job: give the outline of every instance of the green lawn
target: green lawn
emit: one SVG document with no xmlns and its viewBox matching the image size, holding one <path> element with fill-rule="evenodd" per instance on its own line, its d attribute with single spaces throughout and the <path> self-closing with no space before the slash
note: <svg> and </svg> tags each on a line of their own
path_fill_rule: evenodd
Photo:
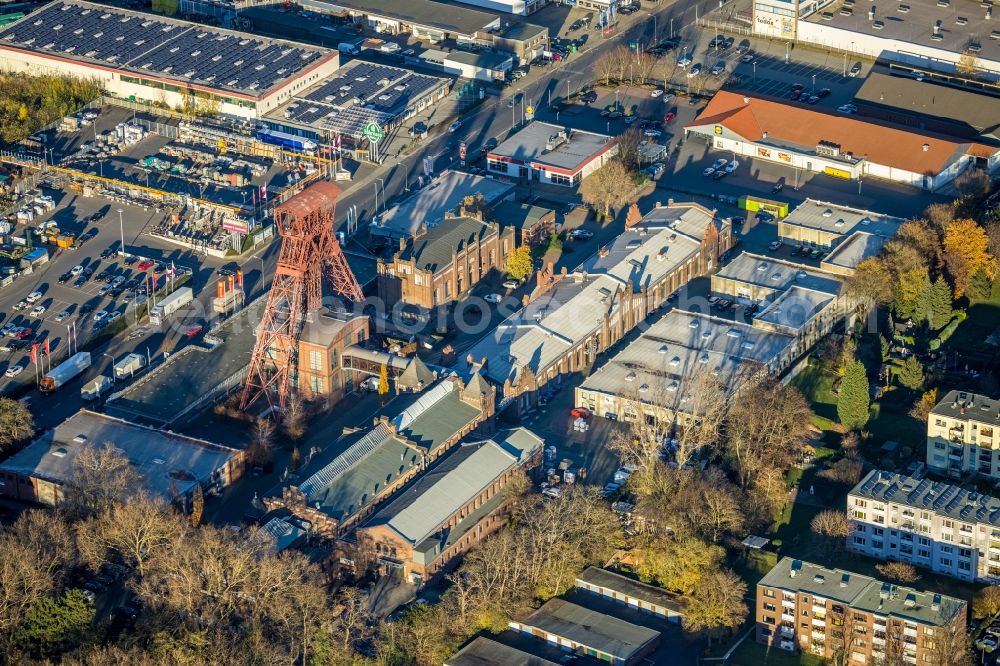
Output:
<svg viewBox="0 0 1000 666">
<path fill-rule="evenodd" d="M 769 648 L 754 641 L 749 637 L 740 644 L 726 663 L 730 666 L 819 666 L 825 663 L 824 658 L 805 654 L 801 655 L 775 648 Z"/>
<path fill-rule="evenodd" d="M 838 421 L 836 407 L 837 399 L 832 389 L 834 383 L 837 377 L 834 373 L 828 371 L 810 358 L 809 365 L 791 380 L 791 385 L 797 388 L 809 400 L 815 414 L 814 425 L 821 430 L 831 430 Z"/>
<path fill-rule="evenodd" d="M 953 335 L 947 340 L 944 347 L 962 351 L 978 350 L 984 345 L 986 338 L 1000 327 L 1000 296 L 995 296 L 991 302 L 982 303 L 969 307 L 967 319 L 959 324 Z"/>
</svg>

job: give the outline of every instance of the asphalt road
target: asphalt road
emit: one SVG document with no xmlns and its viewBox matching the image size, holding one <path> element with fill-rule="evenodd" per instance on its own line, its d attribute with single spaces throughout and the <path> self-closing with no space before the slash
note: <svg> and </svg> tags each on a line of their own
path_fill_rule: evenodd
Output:
<svg viewBox="0 0 1000 666">
<path fill-rule="evenodd" d="M 431 157 L 436 172 L 461 165 L 458 152 L 460 142 L 466 141 L 470 157 L 478 154 L 479 147 L 492 137 L 505 137 L 515 122 L 520 120 L 525 105 L 546 106 L 548 99 L 567 95 L 595 79 L 594 64 L 603 52 L 634 40 L 643 43 L 651 43 L 654 35 L 661 40 L 668 37 L 670 24 L 677 35 L 693 26 L 696 14 L 703 15 L 709 9 L 719 5 L 712 0 L 682 0 L 671 4 L 666 3 L 632 15 L 620 17 L 620 30 L 606 39 L 595 31 L 588 31 L 589 38 L 582 50 L 568 59 L 543 67 L 532 67 L 528 75 L 489 99 L 461 117 L 462 126 L 458 132 L 448 134 L 445 123 L 437 123 L 441 133 L 428 137 L 420 148 L 407 155 L 390 156 L 382 168 L 368 175 L 349 189 L 340 199 L 337 214 L 338 224 L 345 225 L 349 209 L 356 210 L 357 219 L 368 223 L 374 213 L 377 198 L 379 213 L 385 208 L 385 202 L 405 192 L 407 184 L 412 187 L 423 170 L 423 158 Z M 519 100 L 514 110 L 506 106 L 513 96 Z"/>
</svg>

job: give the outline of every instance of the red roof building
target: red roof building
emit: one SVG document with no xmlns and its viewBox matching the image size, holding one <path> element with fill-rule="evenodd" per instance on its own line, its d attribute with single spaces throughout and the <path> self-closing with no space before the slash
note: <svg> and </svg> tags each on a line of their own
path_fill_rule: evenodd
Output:
<svg viewBox="0 0 1000 666">
<path fill-rule="evenodd" d="M 785 163 L 791 166 L 846 179 L 875 177 L 935 191 L 971 166 L 991 170 L 1000 164 L 1000 151 L 995 147 L 860 119 L 849 115 L 831 113 L 820 109 L 719 90 L 695 121 L 685 127 L 685 133 L 705 136 L 716 150 L 731 152 L 753 158 Z"/>
</svg>

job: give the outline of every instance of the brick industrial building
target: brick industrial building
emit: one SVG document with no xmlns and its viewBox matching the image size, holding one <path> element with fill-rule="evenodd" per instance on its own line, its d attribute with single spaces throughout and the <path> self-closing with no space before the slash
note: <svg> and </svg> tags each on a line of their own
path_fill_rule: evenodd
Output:
<svg viewBox="0 0 1000 666">
<path fill-rule="evenodd" d="M 504 268 L 508 255 L 515 247 L 515 229 L 511 227 L 502 228 L 495 222 L 484 222 L 480 216 L 463 215 L 455 217 L 447 217 L 440 223 L 429 229 L 422 225 L 413 238 L 399 241 L 399 250 L 390 261 L 378 261 L 378 294 L 388 307 L 397 302 L 429 309 L 448 304 L 460 299 L 491 273 L 499 274 Z"/>
<path fill-rule="evenodd" d="M 426 582 L 447 567 L 452 560 L 504 524 L 509 497 L 504 491 L 508 483 L 523 470 L 537 465 L 541 459 L 543 441 L 529 430 L 519 428 L 487 440 L 466 442 L 456 447 L 359 527 L 356 536 L 358 547 L 374 554 L 384 570 L 400 569 L 408 582 Z"/>
</svg>

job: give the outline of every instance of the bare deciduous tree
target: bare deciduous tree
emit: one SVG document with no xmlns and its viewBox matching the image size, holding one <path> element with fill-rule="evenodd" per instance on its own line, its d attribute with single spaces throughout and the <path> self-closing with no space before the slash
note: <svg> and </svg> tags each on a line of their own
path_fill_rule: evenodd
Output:
<svg viewBox="0 0 1000 666">
<path fill-rule="evenodd" d="M 13 631 L 21 622 L 36 601 L 58 590 L 76 558 L 72 535 L 66 523 L 58 513 L 33 509 L 22 515 L 14 525 L 0 532 L 0 651 L 9 655 Z"/>
<path fill-rule="evenodd" d="M 64 507 L 71 515 L 80 516 L 95 515 L 106 511 L 112 506 L 137 494 L 141 486 L 141 480 L 127 458 L 110 441 L 98 446 L 85 446 L 74 459 L 71 479 L 64 488 L 65 503 Z"/>
<path fill-rule="evenodd" d="M 31 412 L 22 402 L 5 397 L 0 397 L 0 453 L 6 454 L 14 450 L 17 445 L 31 437 L 34 431 L 34 424 Z"/>
<path fill-rule="evenodd" d="M 885 578 L 895 583 L 902 584 L 912 584 L 921 578 L 915 567 L 907 563 L 895 561 L 890 561 L 876 566 L 876 570 Z"/>
<path fill-rule="evenodd" d="M 776 467 L 785 471 L 794 458 L 802 450 L 812 414 L 809 404 L 799 391 L 792 387 L 769 381 L 740 393 L 731 410 L 727 422 L 724 456 L 737 477 L 742 488 L 747 488 L 764 467 Z"/>
<path fill-rule="evenodd" d="M 292 441 L 297 443 L 305 433 L 307 415 L 305 402 L 298 392 L 294 392 L 288 397 L 283 418 L 282 425 L 285 433 Z"/>
<path fill-rule="evenodd" d="M 139 576 L 143 576 L 150 562 L 179 547 L 183 541 L 186 527 L 184 519 L 162 500 L 138 496 L 127 502 L 111 504 L 95 517 L 77 524 L 77 542 L 83 560 L 94 570 L 117 557 L 134 568 Z"/>
<path fill-rule="evenodd" d="M 930 666 L 970 666 L 977 663 L 969 641 L 969 637 L 965 630 L 965 622 L 953 620 L 941 626 L 935 627 L 933 640 L 925 647 L 930 658 L 927 660 Z"/>
<path fill-rule="evenodd" d="M 275 429 L 274 423 L 271 419 L 263 418 L 258 418 L 254 423 L 251 429 L 251 438 L 247 453 L 248 463 L 252 466 L 266 467 L 271 463 Z"/>
<path fill-rule="evenodd" d="M 836 510 L 825 510 L 815 515 L 810 523 L 811 530 L 817 534 L 826 537 L 837 539 L 843 539 L 850 535 L 850 521 L 845 512 Z"/>
</svg>

